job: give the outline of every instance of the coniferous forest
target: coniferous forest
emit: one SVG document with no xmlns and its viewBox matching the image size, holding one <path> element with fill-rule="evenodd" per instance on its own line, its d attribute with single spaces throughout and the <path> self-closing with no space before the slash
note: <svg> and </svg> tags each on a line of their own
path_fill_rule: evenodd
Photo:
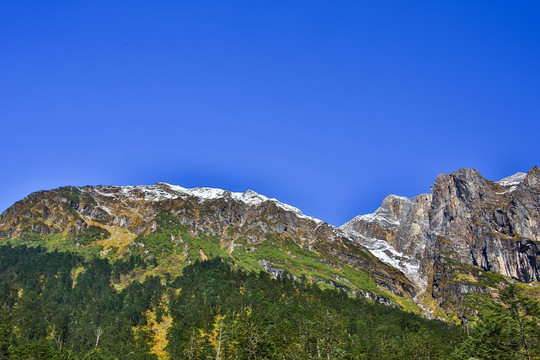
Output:
<svg viewBox="0 0 540 360">
<path fill-rule="evenodd" d="M 315 359 L 536 359 L 540 357 L 539 304 L 527 298 L 518 287 L 510 286 L 502 291 L 500 304 L 486 301 L 480 296 L 473 299 L 478 310 L 478 320 L 465 326 L 453 326 L 441 321 L 424 319 L 416 315 L 335 290 L 323 290 L 304 279 L 296 279 L 286 276 L 273 279 L 267 274 L 241 271 L 231 261 L 218 258 L 191 264 L 180 274 L 164 274 L 126 281 L 133 274 L 139 274 L 156 265 L 139 256 L 130 256 L 117 261 L 95 258 L 84 258 L 73 253 L 50 251 L 37 247 L 2 245 L 0 249 L 0 359 Z"/>
</svg>

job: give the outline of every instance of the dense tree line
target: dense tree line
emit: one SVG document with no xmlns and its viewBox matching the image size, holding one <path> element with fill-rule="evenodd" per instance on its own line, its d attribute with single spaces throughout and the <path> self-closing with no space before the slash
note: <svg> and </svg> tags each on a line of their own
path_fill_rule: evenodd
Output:
<svg viewBox="0 0 540 360">
<path fill-rule="evenodd" d="M 157 323 L 168 324 L 166 355 L 173 359 L 508 359 L 538 359 L 540 352 L 538 318 L 540 314 L 538 303 L 527 296 L 519 286 L 511 286 L 501 291 L 499 303 L 480 296 L 473 298 L 479 311 L 476 323 L 466 333 L 465 328 L 427 319 L 336 290 L 324 290 L 304 279 L 291 280 L 287 275 L 274 280 L 266 273 L 250 273 L 239 270 L 230 261 L 217 258 L 187 266 L 181 274 L 166 274 L 162 277 L 148 276 L 142 281 L 126 281 L 126 276 L 156 264 L 138 255 L 113 262 L 98 258 L 87 260 L 75 254 L 49 251 L 42 248 L 0 246 L 0 359 L 158 359 L 152 347 L 157 340 L 150 326 Z"/>
<path fill-rule="evenodd" d="M 47 251 L 41 248 L 1 246 L 0 254 L 0 358 L 19 359 L 73 359 L 77 358 L 108 359 L 154 359 L 155 355 L 149 354 L 148 335 L 134 330 L 137 326 L 145 321 L 144 312 L 157 306 L 164 288 L 158 278 L 150 277 L 142 283 L 135 282 L 118 292 L 111 286 L 112 268 L 107 260 L 95 259 L 88 262 L 73 254 Z"/>
<path fill-rule="evenodd" d="M 540 359 L 540 305 L 538 301 L 526 294 L 526 286 L 515 284 L 511 284 L 500 291 L 498 302 L 494 302 L 488 295 L 482 294 L 471 297 L 472 305 L 479 313 L 479 320 L 470 332 L 468 338 L 453 352 L 453 358 L 466 360 L 473 358 L 490 360 L 523 359 L 529 360 L 534 359 Z"/>
<path fill-rule="evenodd" d="M 174 324 L 169 334 L 169 348 L 172 358 L 199 359 L 391 359 L 433 359 L 442 358 L 451 353 L 461 334 L 457 329 L 439 321 L 429 321 L 409 313 L 368 301 L 362 298 L 351 298 L 347 293 L 330 290 L 323 291 L 318 287 L 306 281 L 294 281 L 287 276 L 274 280 L 265 273 L 255 274 L 235 270 L 223 260 L 215 259 L 186 268 L 182 277 L 177 278 L 174 286 L 183 289 L 170 305 Z"/>
</svg>

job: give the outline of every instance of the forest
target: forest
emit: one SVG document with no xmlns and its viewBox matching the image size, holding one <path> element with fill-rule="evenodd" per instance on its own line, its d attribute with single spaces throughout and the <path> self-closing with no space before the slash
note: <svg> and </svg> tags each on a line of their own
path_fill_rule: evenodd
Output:
<svg viewBox="0 0 540 360">
<path fill-rule="evenodd" d="M 144 275 L 157 264 L 139 255 L 128 256 L 118 260 L 83 257 L 75 253 L 51 251 L 41 247 L 13 246 L 8 244 L 0 246 L 0 359 L 377 359 L 540 359 L 539 302 L 528 298 L 523 287 L 512 285 L 502 289 L 497 303 L 480 294 L 469 299 L 478 310 L 476 318 L 463 326 L 455 326 L 441 321 L 428 319 L 360 297 L 354 297 L 343 291 L 324 289 L 306 279 L 295 279 L 286 275 L 273 279 L 268 274 L 242 271 L 229 259 L 216 258 L 195 262 L 184 268 L 181 274 Z"/>
</svg>

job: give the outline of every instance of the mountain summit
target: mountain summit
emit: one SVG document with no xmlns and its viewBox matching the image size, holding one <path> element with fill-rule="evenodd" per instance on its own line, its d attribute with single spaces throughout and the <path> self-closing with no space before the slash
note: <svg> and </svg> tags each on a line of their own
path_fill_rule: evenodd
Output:
<svg viewBox="0 0 540 360">
<path fill-rule="evenodd" d="M 496 285 L 486 272 L 502 275 L 499 280 L 529 283 L 540 280 L 540 170 L 535 167 L 526 174 L 519 173 L 495 182 L 483 178 L 476 170 L 462 169 L 453 173 L 438 176 L 430 194 L 419 195 L 411 199 L 389 195 L 375 213 L 356 217 L 341 227 L 343 231 L 367 248 L 380 259 L 403 271 L 410 279 L 428 295 L 436 300 L 435 306 L 460 312 L 468 292 L 485 292 Z"/>
</svg>

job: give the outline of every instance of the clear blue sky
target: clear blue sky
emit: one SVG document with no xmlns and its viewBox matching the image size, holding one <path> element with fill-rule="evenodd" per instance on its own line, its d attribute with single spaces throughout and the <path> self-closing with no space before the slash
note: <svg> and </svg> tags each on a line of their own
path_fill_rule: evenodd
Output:
<svg viewBox="0 0 540 360">
<path fill-rule="evenodd" d="M 438 174 L 472 166 L 493 181 L 540 164 L 540 1 L 58 1 L 0 1 L 0 211 L 34 191 L 68 185 L 137 185 L 164 181 L 188 187 L 209 186 L 241 191 L 249 188 L 300 208 L 304 212 L 338 226 L 358 214 L 373 212 L 388 193 L 412 196 L 427 192 Z"/>
</svg>

